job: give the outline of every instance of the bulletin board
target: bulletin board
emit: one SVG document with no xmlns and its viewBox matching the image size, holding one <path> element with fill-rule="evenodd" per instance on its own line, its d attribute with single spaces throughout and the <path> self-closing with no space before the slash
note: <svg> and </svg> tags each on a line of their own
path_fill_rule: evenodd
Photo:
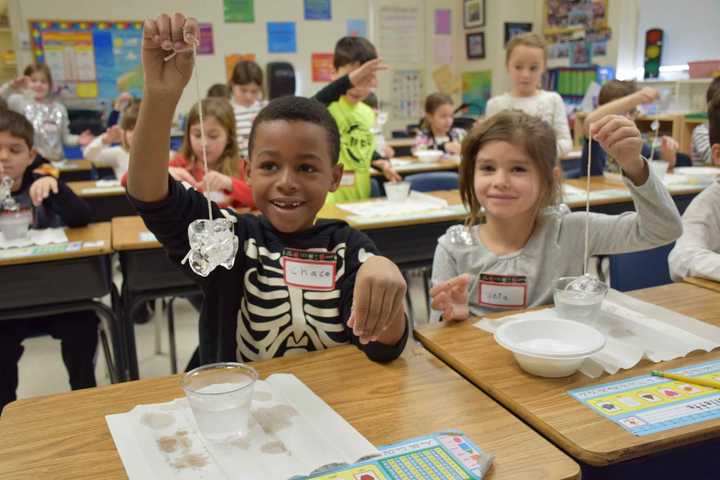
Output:
<svg viewBox="0 0 720 480">
<path fill-rule="evenodd" d="M 143 74 L 140 55 L 142 39 L 142 21 L 64 21 L 30 20 L 30 29 L 34 61 L 47 64 L 52 73 L 54 86 L 61 96 L 67 98 L 96 99 L 98 103 L 112 101 L 120 92 L 128 92 L 136 96 L 141 96 L 143 85 Z"/>
</svg>

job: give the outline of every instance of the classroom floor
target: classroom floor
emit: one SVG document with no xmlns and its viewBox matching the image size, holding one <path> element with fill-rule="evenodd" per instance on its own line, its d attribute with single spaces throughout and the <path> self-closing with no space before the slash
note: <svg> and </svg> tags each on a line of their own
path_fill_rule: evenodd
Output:
<svg viewBox="0 0 720 480">
<path fill-rule="evenodd" d="M 19 364 L 19 387 L 17 392 L 18 398 L 26 398 L 34 396 L 61 393 L 69 390 L 66 371 L 61 359 L 60 343 L 49 336 L 30 338 L 24 342 L 25 350 Z M 166 321 L 161 312 L 160 301 L 157 301 L 155 316 L 149 323 L 135 326 L 140 372 L 140 378 L 164 377 L 171 374 Z M 179 298 L 175 303 L 175 329 L 179 372 L 184 369 L 198 343 L 197 325 L 198 315 L 188 301 Z M 410 284 L 410 292 L 413 304 L 420 306 L 417 316 L 419 323 L 427 320 L 427 310 L 423 308 L 424 293 L 420 276 L 412 276 Z M 99 345 L 96 372 L 97 385 L 110 384 L 102 349 Z M 156 323 L 158 319 L 161 327 L 161 353 L 156 353 Z M 115 278 L 116 285 L 120 285 L 121 277 Z"/>
</svg>

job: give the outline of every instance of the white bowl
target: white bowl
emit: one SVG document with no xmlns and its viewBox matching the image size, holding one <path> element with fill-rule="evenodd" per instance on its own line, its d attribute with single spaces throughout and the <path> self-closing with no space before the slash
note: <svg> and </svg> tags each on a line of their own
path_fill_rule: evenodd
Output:
<svg viewBox="0 0 720 480">
<path fill-rule="evenodd" d="M 719 174 L 720 176 L 720 168 L 714 167 L 679 167 L 674 169 L 674 173 L 685 176 L 689 184 L 695 184 L 705 186 L 710 185 Z"/>
<path fill-rule="evenodd" d="M 419 161 L 424 162 L 436 162 L 440 160 L 444 154 L 444 152 L 440 150 L 418 150 L 414 152 L 414 156 L 418 158 Z"/>
<path fill-rule="evenodd" d="M 402 181 L 400 182 L 384 182 L 384 189 L 388 200 L 393 201 L 402 201 L 406 199 L 409 195 L 411 186 L 409 182 Z"/>
<path fill-rule="evenodd" d="M 581 323 L 568 320 L 556 319 L 538 319 L 536 320 L 521 320 L 509 322 L 502 325 L 495 331 L 495 339 L 498 344 L 511 351 L 521 368 L 527 372 L 537 376 L 553 378 L 563 377 L 571 375 L 579 369 L 584 359 L 601 350 L 605 345 L 605 337 L 597 330 Z"/>
<path fill-rule="evenodd" d="M 654 160 L 650 162 L 650 166 L 653 171 L 658 178 L 662 180 L 665 176 L 667 172 L 670 164 L 666 161 Z"/>
</svg>

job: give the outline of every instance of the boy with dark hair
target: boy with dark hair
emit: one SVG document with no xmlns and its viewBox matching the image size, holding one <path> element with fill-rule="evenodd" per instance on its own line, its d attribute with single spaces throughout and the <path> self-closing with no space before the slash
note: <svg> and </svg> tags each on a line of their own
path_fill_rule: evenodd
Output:
<svg viewBox="0 0 720 480">
<path fill-rule="evenodd" d="M 235 113 L 237 142 L 242 158 L 248 158 L 248 139 L 254 118 L 267 103 L 262 100 L 263 92 L 263 72 L 259 65 L 251 60 L 241 60 L 235 64 L 229 83 L 231 91 L 231 103 Z"/>
<path fill-rule="evenodd" d="M 337 162 L 340 140 L 335 122 L 323 105 L 311 99 L 289 96 L 274 100 L 256 116 L 249 138 L 247 176 L 260 215 L 232 215 L 239 246 L 232 269 L 218 268 L 201 278 L 182 266 L 201 286 L 205 295 L 200 322 L 200 364 L 227 360 L 252 361 L 324 349 L 341 344 L 356 343 L 374 361 L 389 361 L 400 355 L 408 336 L 403 297 L 406 287 L 402 274 L 392 262 L 378 255 L 377 248 L 365 235 L 336 220 L 315 220 L 328 192 L 337 190 L 343 169 Z M 187 190 L 167 176 L 168 159 L 161 145 L 167 145 L 173 112 L 192 73 L 193 61 L 190 43 L 197 37 L 197 22 L 177 13 L 171 19 L 166 15 L 145 22 L 142 55 L 145 74 L 145 92 L 130 160 L 128 194 L 149 228 L 157 236 L 173 261 L 179 264 L 190 248 L 187 228 L 194 220 L 208 218 L 207 198 L 193 190 Z M 213 218 L 224 218 L 218 207 L 213 204 Z M 174 49 L 179 53 L 165 63 L 164 58 Z"/>
<path fill-rule="evenodd" d="M 703 123 L 694 128 L 692 133 L 691 150 L 691 157 L 693 165 L 711 165 L 713 162 L 712 158 L 711 145 L 709 138 L 708 123 Z M 716 76 L 711 82 L 706 92 L 706 101 L 708 105 L 717 93 L 720 92 L 720 76 Z"/>
<path fill-rule="evenodd" d="M 13 182 L 11 189 L 13 198 L 20 208 L 27 209 L 35 207 L 35 228 L 58 227 L 64 225 L 75 227 L 87 225 L 91 214 L 89 206 L 66 186 L 53 177 L 37 173 L 32 169 L 36 153 L 33 144 L 34 133 L 32 125 L 23 115 L 10 110 L 2 110 L 0 114 L 0 177 L 10 177 Z M 62 356 L 69 374 L 69 379 L 72 389 L 92 387 L 96 385 L 94 373 L 98 319 L 92 310 L 27 319 L 0 321 L 0 412 L 7 403 L 15 400 L 18 381 L 18 362 L 24 351 L 22 343 L 26 338 L 42 334 L 49 334 L 61 341 Z"/>
<path fill-rule="evenodd" d="M 585 118 L 584 125 L 586 136 L 592 123 L 598 121 L 608 115 L 617 114 L 633 118 L 637 113 L 636 109 L 639 105 L 652 103 L 660 98 L 659 92 L 651 87 L 645 87 L 638 90 L 635 81 L 609 80 L 602 86 L 598 96 L 598 107 Z M 591 145 L 586 141 L 583 146 L 582 161 L 582 175 L 585 175 L 588 155 L 588 148 L 592 148 L 592 156 L 591 175 L 602 175 L 608 162 L 605 152 L 597 142 L 593 141 Z M 670 170 L 675 167 L 678 159 L 677 151 L 679 146 L 676 140 L 669 136 L 662 136 L 660 148 L 652 155 L 667 162 Z M 651 147 L 645 143 L 642 150 L 642 155 L 649 159 L 652 151 Z M 619 173 L 619 168 L 613 163 L 607 165 L 608 170 L 618 169 L 612 173 Z M 685 157 L 686 163 L 690 160 Z"/>
<path fill-rule="evenodd" d="M 402 179 L 393 168 L 389 160 L 382 159 L 376 151 L 376 140 L 373 130 L 375 123 L 375 114 L 372 108 L 362 102 L 377 84 L 376 72 L 385 68 L 378 58 L 375 48 L 369 41 L 361 37 L 343 37 L 336 43 L 333 61 L 335 72 L 335 80 L 316 94 L 314 98 L 326 105 L 336 122 L 341 136 L 340 161 L 344 170 L 339 189 L 328 196 L 327 202 L 331 203 L 368 198 L 371 190 L 371 166 L 378 168 L 388 180 L 397 181 Z"/>
<path fill-rule="evenodd" d="M 677 241 L 668 258 L 671 277 L 678 282 L 686 277 L 701 277 L 720 282 L 720 178 L 716 178 L 714 182 L 693 199 L 683 215 L 683 234 Z M 716 92 L 710 101 L 708 107 L 708 116 L 710 151 L 712 164 L 720 167 L 720 92 Z"/>
</svg>

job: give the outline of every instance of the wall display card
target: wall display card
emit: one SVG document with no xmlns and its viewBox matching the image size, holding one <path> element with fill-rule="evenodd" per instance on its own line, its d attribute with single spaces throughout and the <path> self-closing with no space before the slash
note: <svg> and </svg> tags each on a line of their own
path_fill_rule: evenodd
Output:
<svg viewBox="0 0 720 480">
<path fill-rule="evenodd" d="M 199 23 L 199 39 L 200 43 L 196 52 L 200 55 L 209 55 L 214 54 L 213 27 L 211 23 Z"/>
<path fill-rule="evenodd" d="M 254 0 L 224 0 L 224 18 L 226 23 L 252 23 L 255 21 L 254 10 Z"/>
<path fill-rule="evenodd" d="M 469 114 L 474 115 L 481 116 L 485 114 L 486 105 L 491 95 L 492 79 L 492 72 L 488 70 L 484 71 L 468 71 L 462 73 L 462 101 L 469 105 Z"/>
<path fill-rule="evenodd" d="M 304 0 L 304 16 L 305 20 L 331 20 L 331 4 L 330 0 Z"/>
<path fill-rule="evenodd" d="M 422 75 L 420 70 L 397 70 L 393 71 L 391 91 L 391 110 L 390 115 L 396 120 L 407 120 L 418 121 L 423 114 L 423 100 Z"/>
<path fill-rule="evenodd" d="M 334 70 L 333 61 L 333 53 L 312 53 L 311 61 L 312 73 L 312 82 L 327 82 L 331 81 Z"/>
<path fill-rule="evenodd" d="M 448 36 L 436 36 L 433 43 L 433 47 L 434 57 L 433 62 L 437 65 L 443 65 L 452 64 L 453 60 L 452 37 Z"/>
<path fill-rule="evenodd" d="M 720 418 L 720 392 L 714 388 L 691 384 L 649 375 L 644 375 L 615 382 L 572 390 L 567 393 L 595 412 L 600 414 L 636 436 L 644 436 L 659 432 Z M 667 371 L 687 377 L 720 381 L 720 359 L 710 362 Z"/>
<path fill-rule="evenodd" d="M 295 22 L 267 22 L 268 51 L 270 53 L 297 53 L 296 37 Z"/>
<path fill-rule="evenodd" d="M 235 66 L 238 62 L 242 60 L 253 61 L 256 59 L 255 54 L 249 53 L 244 54 L 233 54 L 225 56 L 225 60 L 226 72 L 228 80 L 230 79 Z"/>
<path fill-rule="evenodd" d="M 347 19 L 347 35 L 350 36 L 367 37 L 367 25 L 365 20 L 359 19 Z"/>
<path fill-rule="evenodd" d="M 447 35 L 451 34 L 451 11 L 448 9 L 439 9 L 435 11 L 435 18 L 434 16 L 435 23 L 434 25 L 435 29 L 434 33 L 437 35 Z"/>
<path fill-rule="evenodd" d="M 389 64 L 422 64 L 422 45 L 424 45 L 424 39 L 421 35 L 422 31 L 421 22 L 421 10 L 419 6 L 403 6 L 381 5 L 377 15 L 378 20 L 377 39 L 378 51 L 382 53 L 382 58 Z"/>
</svg>

